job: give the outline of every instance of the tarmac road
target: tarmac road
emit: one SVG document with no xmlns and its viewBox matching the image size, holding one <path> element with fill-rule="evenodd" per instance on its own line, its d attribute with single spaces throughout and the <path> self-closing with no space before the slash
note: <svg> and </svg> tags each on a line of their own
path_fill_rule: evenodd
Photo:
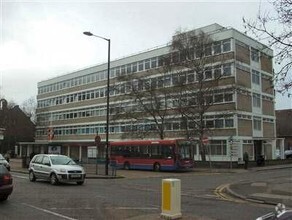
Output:
<svg viewBox="0 0 292 220">
<path fill-rule="evenodd" d="M 211 172 L 214 173 L 235 173 L 240 176 L 241 173 L 251 177 L 243 180 L 235 181 L 233 180 L 224 184 L 218 186 L 214 193 L 226 200 L 237 202 L 241 200 L 248 202 L 254 202 L 262 204 L 275 205 L 280 202 L 285 204 L 287 208 L 292 208 L 292 164 L 285 164 L 287 165 L 259 167 L 253 168 L 247 170 L 239 169 L 195 169 L 194 174 L 207 175 Z M 161 178 L 166 178 L 170 175 L 166 172 L 137 171 L 117 170 L 117 177 L 120 177 L 128 179 Z M 112 176 L 96 175 L 95 172 L 95 166 L 87 167 L 88 178 L 99 178 L 103 179 L 110 178 L 117 178 Z M 21 168 L 21 162 L 13 160 L 11 162 L 11 168 L 12 172 L 27 173 L 27 169 Z M 149 215 L 139 215 L 132 219 L 134 220 L 153 219 L 159 219 L 155 213 L 153 216 Z M 171 175 L 187 180 L 190 173 L 182 173 L 174 174 L 172 173 Z M 213 219 L 207 217 L 185 216 L 182 219 Z M 271 173 L 279 173 L 279 175 L 272 175 L 275 177 L 270 179 Z M 260 172 L 264 178 L 253 178 L 259 176 Z"/>
</svg>

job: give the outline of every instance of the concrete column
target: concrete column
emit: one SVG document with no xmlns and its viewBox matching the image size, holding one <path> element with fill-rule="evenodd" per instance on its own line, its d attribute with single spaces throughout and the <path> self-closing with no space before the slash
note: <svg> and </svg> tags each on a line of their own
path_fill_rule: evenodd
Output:
<svg viewBox="0 0 292 220">
<path fill-rule="evenodd" d="M 79 162 L 83 161 L 82 160 L 82 146 L 80 144 L 79 149 Z"/>
<path fill-rule="evenodd" d="M 70 157 L 70 146 L 68 144 L 68 149 L 67 156 Z"/>
<path fill-rule="evenodd" d="M 45 150 L 44 151 L 44 146 L 42 144 L 40 153 L 44 154 Z"/>
<path fill-rule="evenodd" d="M 19 148 L 19 156 L 22 157 L 22 145 L 20 145 Z"/>
</svg>

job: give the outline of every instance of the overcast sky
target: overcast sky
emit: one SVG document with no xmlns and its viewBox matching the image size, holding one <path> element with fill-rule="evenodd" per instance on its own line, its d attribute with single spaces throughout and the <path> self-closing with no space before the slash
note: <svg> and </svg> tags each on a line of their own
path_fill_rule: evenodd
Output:
<svg viewBox="0 0 292 220">
<path fill-rule="evenodd" d="M 265 10 L 271 9 L 268 3 L 264 0 L 260 1 L 253 0 L 247 1 L 241 0 L 227 1 L 186 1 L 182 2 L 170 1 L 151 2 L 143 1 L 112 2 L 63 0 L 27 1 L 0 0 L 1 19 L 0 24 L 1 28 L 0 55 L 0 95 L 9 101 L 13 101 L 20 105 L 26 100 L 37 95 L 37 83 L 44 80 L 103 62 L 107 62 L 107 42 L 105 41 L 83 35 L 83 31 L 89 31 L 95 34 L 111 39 L 111 58 L 115 59 L 152 48 L 163 45 L 170 41 L 173 34 L 177 29 L 190 30 L 214 23 L 228 27 L 232 27 L 240 31 L 244 31 L 242 18 L 255 19 L 260 7 Z M 276 96 L 276 109 L 292 108 L 292 99 L 285 96 Z"/>
</svg>

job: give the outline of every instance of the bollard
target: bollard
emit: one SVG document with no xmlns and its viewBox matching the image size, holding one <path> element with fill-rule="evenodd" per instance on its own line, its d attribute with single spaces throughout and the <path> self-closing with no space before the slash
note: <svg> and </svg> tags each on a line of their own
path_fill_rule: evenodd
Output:
<svg viewBox="0 0 292 220">
<path fill-rule="evenodd" d="M 181 210 L 181 180 L 177 179 L 163 179 L 162 182 L 162 208 L 161 217 L 167 219 L 178 219 L 182 217 Z"/>
</svg>

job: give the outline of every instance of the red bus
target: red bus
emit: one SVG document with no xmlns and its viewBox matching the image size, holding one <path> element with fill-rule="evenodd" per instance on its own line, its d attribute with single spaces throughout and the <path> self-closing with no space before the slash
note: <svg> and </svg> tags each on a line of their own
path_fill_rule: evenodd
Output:
<svg viewBox="0 0 292 220">
<path fill-rule="evenodd" d="M 117 168 L 132 169 L 138 169 L 159 171 L 174 170 L 183 170 L 195 167 L 194 166 L 194 154 L 196 145 L 196 141 L 186 140 L 135 140 L 131 141 L 124 141 L 112 142 L 109 144 L 110 154 L 110 160 Z"/>
</svg>

